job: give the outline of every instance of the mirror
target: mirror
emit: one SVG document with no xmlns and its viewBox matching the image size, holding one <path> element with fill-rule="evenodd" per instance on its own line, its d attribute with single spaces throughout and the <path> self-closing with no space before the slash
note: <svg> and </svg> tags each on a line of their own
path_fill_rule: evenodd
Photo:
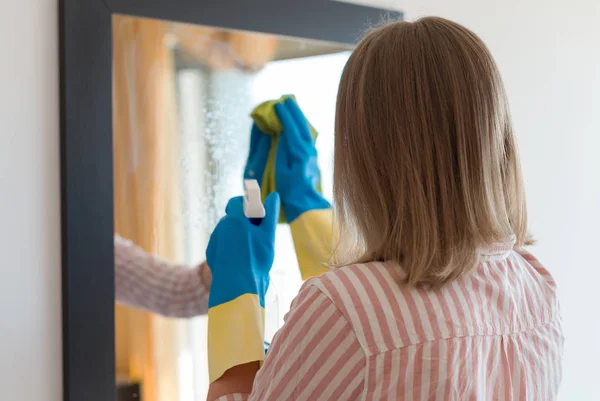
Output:
<svg viewBox="0 0 600 401">
<path fill-rule="evenodd" d="M 334 112 L 338 82 L 350 49 L 344 45 L 155 20 L 121 16 L 113 16 L 113 107 L 115 231 L 147 251 L 174 263 L 196 266 L 202 261 L 209 236 L 230 197 L 243 194 L 242 175 L 249 148 L 252 109 L 261 102 L 279 97 L 284 94 L 294 94 L 309 120 L 319 133 L 317 143 L 324 195 L 331 200 Z M 208 386 L 206 359 L 206 318 L 170 319 L 123 307 L 116 306 L 116 355 L 118 380 L 140 382 L 142 401 L 199 401 L 205 399 Z M 266 335 L 269 340 L 283 321 L 283 317 L 301 284 L 289 226 L 279 225 L 276 243 L 276 258 L 272 274 L 272 284 L 266 300 Z"/>
</svg>

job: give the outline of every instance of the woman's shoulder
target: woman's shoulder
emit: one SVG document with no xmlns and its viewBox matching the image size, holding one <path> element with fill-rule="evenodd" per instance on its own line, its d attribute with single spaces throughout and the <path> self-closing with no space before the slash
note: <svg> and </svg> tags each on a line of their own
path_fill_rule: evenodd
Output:
<svg viewBox="0 0 600 401">
<path fill-rule="evenodd" d="M 370 263 L 356 264 L 333 268 L 321 275 L 310 279 L 305 282 L 305 286 L 313 286 L 318 288 L 328 296 L 336 303 L 344 304 L 365 301 L 377 297 L 376 291 L 381 294 L 389 293 L 391 289 L 397 289 L 399 280 L 394 270 L 387 263 L 375 262 Z"/>
<path fill-rule="evenodd" d="M 333 269 L 317 277 L 312 278 L 306 281 L 304 287 L 314 287 L 327 296 L 352 326 L 364 348 L 375 353 L 400 346 L 406 341 L 397 335 L 397 330 L 389 326 L 389 322 L 396 322 L 402 325 L 403 313 L 399 310 L 406 303 L 401 300 L 406 300 L 405 289 L 400 284 L 400 279 L 396 272 L 396 268 L 389 263 L 373 262 L 374 263 L 355 264 Z"/>
<path fill-rule="evenodd" d="M 549 286 L 554 287 L 556 286 L 555 280 L 549 270 L 531 253 L 527 249 L 523 248 L 515 248 L 514 250 L 522 259 L 526 261 L 528 265 L 538 273 L 541 277 Z"/>
</svg>

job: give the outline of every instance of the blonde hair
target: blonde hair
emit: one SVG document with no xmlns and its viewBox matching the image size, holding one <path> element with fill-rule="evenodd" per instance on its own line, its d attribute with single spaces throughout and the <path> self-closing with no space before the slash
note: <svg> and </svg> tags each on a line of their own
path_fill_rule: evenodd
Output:
<svg viewBox="0 0 600 401">
<path fill-rule="evenodd" d="M 439 286 L 470 271 L 477 265 L 479 250 L 514 237 L 518 247 L 527 242 L 527 212 L 516 141 L 513 132 L 504 88 L 495 63 L 484 43 L 471 31 L 453 22 L 441 18 L 427 17 L 414 22 L 392 22 L 371 31 L 359 44 L 350 57 L 343 71 L 338 94 L 335 126 L 334 197 L 341 242 L 336 254 L 347 256 L 344 260 L 336 259 L 337 265 L 372 261 L 394 261 L 400 265 L 409 285 Z"/>
</svg>

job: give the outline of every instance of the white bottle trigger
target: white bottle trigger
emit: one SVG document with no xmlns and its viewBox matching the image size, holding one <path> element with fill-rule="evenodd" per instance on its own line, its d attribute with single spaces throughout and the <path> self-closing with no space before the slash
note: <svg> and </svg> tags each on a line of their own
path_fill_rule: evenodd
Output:
<svg viewBox="0 0 600 401">
<path fill-rule="evenodd" d="M 256 179 L 245 179 L 244 182 L 244 186 L 245 192 L 243 200 L 243 204 L 244 214 L 247 218 L 252 219 L 260 219 L 264 218 L 266 214 L 264 206 L 261 200 L 261 190 Z"/>
</svg>

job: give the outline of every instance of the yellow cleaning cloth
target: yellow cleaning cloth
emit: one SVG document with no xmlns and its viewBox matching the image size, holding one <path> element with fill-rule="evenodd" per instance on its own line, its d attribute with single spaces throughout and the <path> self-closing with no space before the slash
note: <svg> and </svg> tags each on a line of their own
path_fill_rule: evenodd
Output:
<svg viewBox="0 0 600 401">
<path fill-rule="evenodd" d="M 279 141 L 279 137 L 282 133 L 283 129 L 282 125 L 275 111 L 275 104 L 282 103 L 289 98 L 295 100 L 294 95 L 284 95 L 279 99 L 267 101 L 260 104 L 252 111 L 251 117 L 259 129 L 264 133 L 272 137 L 271 144 L 261 184 L 261 195 L 263 203 L 269 194 L 276 191 L 275 165 L 277 145 Z M 314 140 L 316 140 L 318 133 L 309 122 L 309 127 Z M 282 207 L 280 214 L 279 223 L 287 223 Z M 317 191 L 321 194 L 321 184 L 319 180 L 317 187 Z"/>
</svg>

